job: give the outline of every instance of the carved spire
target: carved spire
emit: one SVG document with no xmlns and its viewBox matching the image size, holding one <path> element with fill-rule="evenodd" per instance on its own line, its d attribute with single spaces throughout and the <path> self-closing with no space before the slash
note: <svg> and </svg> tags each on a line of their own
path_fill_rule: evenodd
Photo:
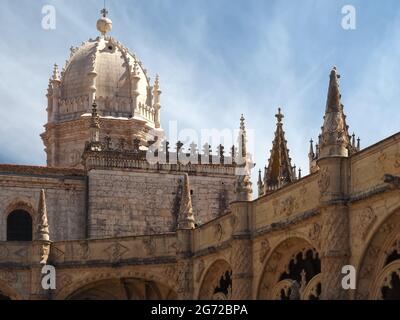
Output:
<svg viewBox="0 0 400 320">
<path fill-rule="evenodd" d="M 264 188 L 262 176 L 262 172 L 260 168 L 259 172 L 257 185 L 258 187 L 258 195 L 259 197 L 263 195 L 264 193 Z"/>
<path fill-rule="evenodd" d="M 311 138 L 310 143 L 310 147 L 309 156 L 309 160 L 311 161 L 313 160 L 315 156 L 314 151 L 313 141 Z"/>
<path fill-rule="evenodd" d="M 236 178 L 235 187 L 236 201 L 251 201 L 253 192 L 252 188 L 251 175 L 251 171 L 254 166 L 251 156 L 247 151 L 247 134 L 245 124 L 245 119 L 242 113 L 240 120 L 240 127 L 238 140 L 239 146 L 238 155 L 237 153 L 238 159 L 234 162 L 238 165 L 236 169 Z"/>
<path fill-rule="evenodd" d="M 180 187 L 182 191 L 179 213 L 178 222 L 178 229 L 194 229 L 195 227 L 195 221 L 194 217 L 193 212 L 191 197 L 189 182 L 188 174 L 184 175 L 183 183 Z"/>
<path fill-rule="evenodd" d="M 277 122 L 277 128 L 276 130 L 270 157 L 264 179 L 264 184 L 267 191 L 276 189 L 282 186 L 295 180 L 291 163 L 291 159 L 289 156 L 289 151 L 287 147 L 287 142 L 285 139 L 285 133 L 283 130 L 283 125 L 282 121 L 284 116 L 281 112 L 281 108 L 278 108 L 278 113 L 276 114 Z"/>
<path fill-rule="evenodd" d="M 91 140 L 89 140 L 93 143 L 96 143 L 100 141 L 100 124 L 99 117 L 97 111 L 97 104 L 95 101 L 92 106 L 92 113 L 90 127 L 91 136 Z"/>
<path fill-rule="evenodd" d="M 247 134 L 245 124 L 245 119 L 243 114 L 242 113 L 240 120 L 240 127 L 238 140 L 239 144 L 239 156 L 241 156 L 244 160 L 247 156 Z"/>
<path fill-rule="evenodd" d="M 348 132 L 348 128 L 346 124 L 346 117 L 343 112 L 343 106 L 341 103 L 341 96 L 339 90 L 339 85 L 338 81 L 339 77 L 335 66 L 330 73 L 330 78 L 324 122 L 319 146 L 320 152 L 320 157 L 339 156 L 347 157 L 349 153 L 350 139 Z"/>
<path fill-rule="evenodd" d="M 155 117 L 155 124 L 156 128 L 160 128 L 161 124 L 160 123 L 160 110 L 161 106 L 160 101 L 160 97 L 162 93 L 162 92 L 160 89 L 160 78 L 158 74 L 157 73 L 156 77 L 153 90 L 154 103 Z"/>
<path fill-rule="evenodd" d="M 57 64 L 54 64 L 53 73 L 51 80 L 54 82 L 60 82 L 60 76 L 59 69 Z"/>
<path fill-rule="evenodd" d="M 42 189 L 40 193 L 39 203 L 38 210 L 37 231 L 37 235 L 36 236 L 37 240 L 47 241 L 51 240 L 49 238 L 49 228 L 47 214 L 47 209 L 45 195 L 45 191 Z"/>
</svg>

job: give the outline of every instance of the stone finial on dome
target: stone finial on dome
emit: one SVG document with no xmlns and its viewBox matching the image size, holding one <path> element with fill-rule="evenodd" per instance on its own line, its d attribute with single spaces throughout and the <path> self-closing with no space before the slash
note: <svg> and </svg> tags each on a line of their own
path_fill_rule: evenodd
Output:
<svg viewBox="0 0 400 320">
<path fill-rule="evenodd" d="M 112 20 L 107 17 L 108 13 L 107 9 L 105 8 L 104 7 L 101 11 L 101 17 L 97 22 L 97 27 L 98 31 L 100 31 L 103 36 L 112 30 Z"/>
<path fill-rule="evenodd" d="M 60 77 L 58 65 L 56 64 L 54 64 L 52 79 L 50 80 L 56 81 L 60 81 Z"/>
</svg>

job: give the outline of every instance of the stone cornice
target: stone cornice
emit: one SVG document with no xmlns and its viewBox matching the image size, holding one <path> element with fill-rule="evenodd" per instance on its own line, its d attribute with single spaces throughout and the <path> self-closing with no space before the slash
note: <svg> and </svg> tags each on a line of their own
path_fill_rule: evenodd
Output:
<svg viewBox="0 0 400 320">
<path fill-rule="evenodd" d="M 282 220 L 279 221 L 258 229 L 254 231 L 252 237 L 255 238 L 259 237 L 272 232 L 282 230 L 294 225 L 298 224 L 302 222 L 315 216 L 319 215 L 319 211 L 317 210 L 311 210 L 296 215 L 292 217 Z"/>
<path fill-rule="evenodd" d="M 84 170 L 77 169 L 61 168 L 56 168 L 36 166 L 11 165 L 6 164 L 0 164 L 0 175 L 14 175 L 35 177 L 52 178 L 78 179 L 80 180 L 84 179 L 86 175 Z"/>
</svg>

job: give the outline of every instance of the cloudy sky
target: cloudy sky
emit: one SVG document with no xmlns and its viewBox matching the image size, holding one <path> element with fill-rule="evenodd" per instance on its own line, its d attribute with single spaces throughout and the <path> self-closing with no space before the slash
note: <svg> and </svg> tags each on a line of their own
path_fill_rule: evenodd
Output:
<svg viewBox="0 0 400 320">
<path fill-rule="evenodd" d="M 258 167 L 263 167 L 268 158 L 275 128 L 275 114 L 278 106 L 282 107 L 285 115 L 284 126 L 293 162 L 307 173 L 309 140 L 318 136 L 325 106 L 329 71 L 335 64 L 341 75 L 341 91 L 350 130 L 360 136 L 365 147 L 397 132 L 400 126 L 399 100 L 400 96 L 400 2 L 396 0 L 324 1 L 314 0 L 107 0 L 110 16 L 114 24 L 112 35 L 140 57 L 152 76 L 159 72 L 162 83 L 162 126 L 168 130 L 170 120 L 178 121 L 179 129 L 191 128 L 196 130 L 238 128 L 241 112 L 245 115 L 248 128 L 254 130 L 253 154 Z M 1 0 L 0 17 L 1 35 L 0 66 L 0 163 L 45 165 L 45 157 L 40 137 L 46 118 L 46 90 L 53 63 L 63 65 L 69 54 L 69 48 L 98 35 L 95 24 L 104 0 Z M 342 7 L 350 3 L 356 10 L 356 30 L 342 29 Z M 56 30 L 42 29 L 42 7 L 49 4 L 56 8 Z"/>
</svg>

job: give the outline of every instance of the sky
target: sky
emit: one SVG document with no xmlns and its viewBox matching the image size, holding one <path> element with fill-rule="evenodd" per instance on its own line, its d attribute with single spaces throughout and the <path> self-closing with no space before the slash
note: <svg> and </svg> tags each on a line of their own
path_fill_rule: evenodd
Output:
<svg viewBox="0 0 400 320">
<path fill-rule="evenodd" d="M 362 147 L 369 146 L 399 131 L 400 123 L 399 101 L 400 97 L 400 2 L 396 0 L 349 0 L 343 1 L 295 0 L 107 0 L 107 7 L 114 26 L 111 35 L 140 57 L 153 79 L 157 72 L 161 77 L 162 95 L 162 127 L 168 131 L 169 121 L 177 121 L 179 130 L 190 128 L 199 132 L 203 129 L 238 129 L 241 113 L 245 115 L 247 128 L 254 133 L 251 150 L 257 168 L 253 173 L 253 179 L 268 160 L 276 126 L 275 114 L 280 106 L 285 116 L 284 128 L 292 162 L 308 174 L 308 160 L 309 140 L 319 135 L 325 108 L 329 73 L 333 66 L 337 67 L 341 76 L 340 82 L 342 97 L 350 132 L 360 136 Z M 40 134 L 47 119 L 45 94 L 54 62 L 62 67 L 69 56 L 69 48 L 98 35 L 95 25 L 104 0 L 1 0 L 0 17 L 1 37 L 0 66 L 0 163 L 45 165 L 46 161 Z M 56 10 L 56 29 L 48 30 L 42 29 L 42 7 L 51 4 Z M 347 30 L 342 27 L 343 5 L 353 5 L 356 15 L 355 29 Z"/>
</svg>

